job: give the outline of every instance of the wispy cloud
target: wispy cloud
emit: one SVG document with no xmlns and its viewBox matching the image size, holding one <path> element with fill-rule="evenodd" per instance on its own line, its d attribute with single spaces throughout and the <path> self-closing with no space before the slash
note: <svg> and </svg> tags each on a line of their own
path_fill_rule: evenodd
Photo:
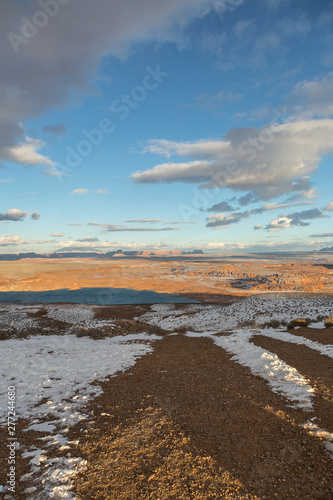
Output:
<svg viewBox="0 0 333 500">
<path fill-rule="evenodd" d="M 100 240 L 96 237 L 87 236 L 87 237 L 82 238 L 77 240 L 78 242 L 91 243 L 99 242 Z"/>
<path fill-rule="evenodd" d="M 164 227 L 160 228 L 152 227 L 129 227 L 110 224 L 105 224 L 97 223 L 91 222 L 93 223 L 89 223 L 89 225 L 103 228 L 104 232 L 155 232 L 172 231 L 179 230 L 179 228 L 173 227 Z"/>
<path fill-rule="evenodd" d="M 164 222 L 164 219 L 129 219 L 124 222 L 128 223 L 159 223 Z"/>
<path fill-rule="evenodd" d="M 47 175 L 52 177 L 56 177 L 59 179 L 61 179 L 63 177 L 71 177 L 71 175 L 65 172 L 60 171 L 59 169 L 53 166 L 50 166 L 50 167 L 46 169 L 43 171 L 42 172 L 43 175 Z"/>
<path fill-rule="evenodd" d="M 84 188 L 76 188 L 78 189 L 74 189 L 71 193 L 71 195 L 75 195 L 78 194 L 78 195 L 89 194 L 89 190 Z"/>
<path fill-rule="evenodd" d="M 29 245 L 35 245 L 52 243 L 55 241 L 53 240 L 26 240 L 19 236 L 15 235 L 7 235 L 9 236 L 4 236 L 0 237 L 0 246 L 8 246 Z"/>
<path fill-rule="evenodd" d="M 105 189 L 89 190 L 85 188 L 77 188 L 77 189 L 72 190 L 71 195 L 79 194 L 77 195 L 90 194 L 107 194 L 109 190 Z"/>
<path fill-rule="evenodd" d="M 143 223 L 141 224 L 150 223 L 154 224 L 157 223 L 178 224 L 184 224 L 184 221 L 169 221 L 165 219 L 129 219 L 124 222 L 129 223 Z M 198 222 L 186 222 L 186 224 L 195 224 Z"/>
<path fill-rule="evenodd" d="M 333 238 L 333 233 L 320 233 L 318 234 L 314 234 L 310 235 L 310 237 L 319 238 Z"/>
</svg>

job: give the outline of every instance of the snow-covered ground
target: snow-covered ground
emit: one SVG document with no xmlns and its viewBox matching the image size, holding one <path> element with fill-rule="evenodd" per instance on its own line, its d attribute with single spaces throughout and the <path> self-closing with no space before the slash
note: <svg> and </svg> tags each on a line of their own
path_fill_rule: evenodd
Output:
<svg viewBox="0 0 333 500">
<path fill-rule="evenodd" d="M 27 430 L 42 431 L 47 433 L 39 447 L 33 446 L 23 452 L 23 457 L 30 458 L 31 472 L 28 476 L 20 479 L 32 481 L 36 479 L 44 485 L 43 492 L 44 498 L 72 498 L 70 491 L 71 483 L 70 479 L 84 464 L 80 458 L 67 457 L 47 459 L 47 450 L 54 446 L 60 449 L 70 449 L 71 442 L 66 437 L 70 427 L 87 417 L 83 407 L 89 400 L 97 396 L 101 391 L 100 386 L 91 384 L 97 380 L 102 380 L 134 365 L 138 358 L 152 351 L 152 342 L 160 338 L 154 335 L 138 334 L 104 339 L 97 341 L 87 337 L 79 338 L 73 335 L 35 336 L 25 340 L 15 339 L 2 341 L 0 347 L 0 397 L 3 402 L 7 396 L 8 386 L 14 386 L 16 390 L 16 414 L 18 418 L 29 419 L 31 422 Z M 6 421 L 5 415 L 1 414 L 0 424 L 4 425 Z M 27 497 L 36 490 L 26 491 Z"/>
<path fill-rule="evenodd" d="M 188 305 L 183 313 L 171 304 L 156 304 L 151 307 L 151 311 L 139 319 L 153 324 L 157 324 L 164 329 L 171 330 L 182 327 L 190 328 L 195 331 L 230 331 L 246 325 L 260 327 L 273 320 L 289 323 L 292 319 L 303 318 L 309 318 L 314 323 L 318 322 L 322 326 L 322 320 L 318 319 L 322 316 L 328 316 L 333 314 L 333 294 L 267 294 L 263 295 L 254 295 L 226 307 L 215 305 L 206 306 L 202 305 Z"/>
<path fill-rule="evenodd" d="M 94 320 L 96 306 L 82 305 L 47 304 L 43 306 L 15 305 L 2 304 L 0 308 L 0 324 L 2 330 L 35 328 L 39 317 L 33 318 L 27 313 L 36 313 L 44 306 L 47 310 L 46 318 L 67 323 L 62 335 L 37 335 L 22 339 L 11 338 L 0 342 L 0 398 L 6 398 L 8 386 L 16 386 L 16 409 L 18 417 L 31 420 L 27 429 L 46 433 L 40 444 L 20 451 L 31 460 L 31 472 L 20 480 L 28 480 L 27 497 L 34 494 L 34 481 L 42 482 L 44 498 L 73 498 L 70 490 L 72 477 L 85 463 L 79 458 L 67 457 L 49 458 L 48 451 L 54 447 L 64 450 L 70 449 L 72 443 L 68 441 L 67 434 L 70 427 L 86 417 L 84 405 L 101 392 L 100 387 L 92 382 L 103 380 L 133 366 L 138 358 L 152 351 L 154 342 L 162 337 L 138 333 L 99 340 L 72 335 L 71 331 L 76 325 L 100 328 L 112 324 L 112 320 Z M 333 346 L 325 345 L 288 332 L 284 326 L 271 327 L 263 326 L 273 320 L 286 324 L 297 318 L 311 318 L 310 327 L 323 327 L 322 318 L 333 314 L 333 295 L 305 295 L 301 298 L 287 293 L 253 296 L 229 306 L 191 304 L 180 309 L 171 304 L 156 304 L 151 306 L 151 311 L 138 318 L 141 322 L 159 326 L 173 334 L 179 329 L 188 336 L 196 337 L 205 336 L 210 338 L 220 347 L 232 355 L 232 360 L 245 366 L 255 375 L 261 376 L 268 384 L 272 390 L 285 398 L 289 404 L 306 412 L 313 411 L 314 390 L 310 381 L 276 355 L 252 343 L 251 339 L 258 334 L 271 338 L 305 346 L 333 359 Z M 325 439 L 327 451 L 333 451 L 333 435 L 317 427 L 313 420 L 308 420 L 308 413 L 304 427 L 313 434 Z M 1 414 L 0 425 L 6 424 L 5 417 Z"/>
</svg>

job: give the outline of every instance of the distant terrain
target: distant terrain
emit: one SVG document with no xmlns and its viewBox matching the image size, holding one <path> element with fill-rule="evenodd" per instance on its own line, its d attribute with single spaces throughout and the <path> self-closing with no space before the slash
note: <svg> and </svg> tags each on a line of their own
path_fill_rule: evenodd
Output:
<svg viewBox="0 0 333 500">
<path fill-rule="evenodd" d="M 26 258 L 14 261 L 0 261 L 0 292 L 31 292 L 67 289 L 71 290 L 104 288 L 117 289 L 127 289 L 185 296 L 190 299 L 208 302 L 224 302 L 224 296 L 243 296 L 265 292 L 312 292 L 333 291 L 333 254 L 305 253 L 304 254 L 222 255 L 191 254 L 181 255 L 138 256 L 90 257 L 74 257 L 67 254 L 65 258 Z"/>
</svg>

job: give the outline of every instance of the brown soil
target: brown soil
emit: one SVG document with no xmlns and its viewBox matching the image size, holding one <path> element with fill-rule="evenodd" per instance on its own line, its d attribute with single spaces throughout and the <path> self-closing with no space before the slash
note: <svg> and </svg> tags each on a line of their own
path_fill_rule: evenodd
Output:
<svg viewBox="0 0 333 500">
<path fill-rule="evenodd" d="M 333 328 L 318 329 L 310 328 L 300 328 L 298 329 L 291 329 L 290 332 L 292 335 L 301 336 L 320 343 L 325 344 L 333 344 Z"/>
<path fill-rule="evenodd" d="M 273 393 L 261 378 L 252 376 L 249 370 L 231 361 L 229 355 L 207 338 L 191 338 L 179 335 L 167 337 L 156 343 L 154 352 L 140 359 L 133 368 L 102 384 L 104 393 L 91 403 L 88 409 L 94 413 L 94 427 L 77 426 L 70 433 L 72 439 L 80 438 L 79 448 L 74 453 L 88 460 L 88 468 L 76 477 L 75 492 L 80 500 L 97 499 L 113 500 L 138 499 L 247 499 L 251 498 L 270 499 L 331 499 L 333 495 L 333 478 L 332 463 L 319 439 L 311 436 L 299 426 L 314 415 L 288 407 L 285 399 Z M 316 413 L 324 409 L 318 405 Z"/>
<path fill-rule="evenodd" d="M 320 419 L 316 420 L 317 425 L 333 433 L 333 360 L 307 347 L 277 340 L 258 335 L 251 339 L 253 343 L 269 351 L 278 355 L 278 357 L 298 370 L 304 376 L 309 380 L 316 393 L 315 406 L 315 414 L 320 415 Z"/>
<path fill-rule="evenodd" d="M 248 295 L 244 294 L 230 295 L 219 293 L 221 294 L 197 293 L 180 293 L 179 296 L 184 297 L 201 302 L 215 304 L 229 305 L 239 301 L 246 297 Z M 182 304 L 177 304 L 180 305 Z"/>
</svg>

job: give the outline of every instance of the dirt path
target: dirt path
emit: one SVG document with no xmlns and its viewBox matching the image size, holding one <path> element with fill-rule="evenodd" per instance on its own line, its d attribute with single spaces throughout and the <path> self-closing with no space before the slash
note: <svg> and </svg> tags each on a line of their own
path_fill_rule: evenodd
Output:
<svg viewBox="0 0 333 500">
<path fill-rule="evenodd" d="M 272 339 L 259 335 L 252 339 L 253 343 L 275 354 L 284 361 L 295 368 L 305 377 L 310 381 L 311 386 L 315 388 L 315 399 L 314 404 L 315 414 L 320 416 L 317 420 L 316 424 L 333 433 L 333 360 L 327 356 L 324 356 L 308 347 L 278 340 Z"/>
<path fill-rule="evenodd" d="M 207 338 L 191 338 L 181 335 L 174 335 L 157 342 L 153 353 L 140 359 L 133 368 L 102 384 L 104 393 L 90 404 L 96 421 L 90 426 L 78 425 L 70 433 L 72 439 L 81 439 L 76 454 L 88 460 L 88 468 L 76 478 L 75 492 L 80 500 L 93 499 L 117 500 L 142 499 L 160 500 L 173 499 L 295 499 L 333 499 L 333 477 L 332 462 L 319 439 L 311 436 L 299 426 L 314 415 L 289 408 L 285 399 L 273 393 L 261 378 L 252 376 L 249 370 L 231 361 L 229 355 Z"/>
</svg>

